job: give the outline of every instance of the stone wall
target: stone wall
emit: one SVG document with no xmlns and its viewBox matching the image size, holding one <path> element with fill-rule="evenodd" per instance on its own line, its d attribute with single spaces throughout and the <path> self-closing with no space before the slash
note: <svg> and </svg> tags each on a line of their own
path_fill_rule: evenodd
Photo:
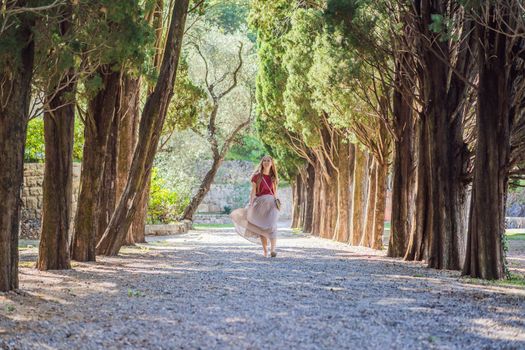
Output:
<svg viewBox="0 0 525 350">
<path fill-rule="evenodd" d="M 20 238 L 27 239 L 37 239 L 39 235 L 43 202 L 43 191 L 44 167 L 44 163 L 28 163 L 24 165 L 24 179 L 22 195 L 21 227 Z M 73 209 L 71 214 L 74 215 L 77 206 L 77 202 L 80 179 L 80 171 L 81 167 L 80 163 L 73 163 Z"/>
<path fill-rule="evenodd" d="M 251 162 L 239 161 L 225 161 L 221 167 L 218 173 L 214 184 L 198 209 L 198 213 L 195 218 L 196 223 L 227 223 L 230 218 L 226 215 L 218 215 L 246 205 L 249 199 L 250 187 L 250 179 L 255 167 Z M 44 163 L 30 163 L 24 165 L 24 184 L 22 194 L 21 230 L 20 237 L 26 239 L 38 239 L 41 222 L 41 214 L 43 202 L 43 191 L 42 187 L 44 174 Z M 507 208 L 507 216 L 512 217 L 506 220 L 509 227 L 525 227 L 525 219 L 520 219 L 525 213 L 525 189 L 521 188 L 510 192 L 508 197 Z M 278 194 L 282 204 L 280 219 L 291 219 L 292 207 L 292 192 L 290 187 L 279 187 Z M 76 211 L 78 194 L 80 182 L 81 165 L 76 162 L 73 166 L 73 207 L 72 216 Z M 387 200 L 386 220 L 390 219 L 391 198 L 389 193 Z M 208 165 L 204 160 L 198 169 L 207 169 Z"/>
</svg>

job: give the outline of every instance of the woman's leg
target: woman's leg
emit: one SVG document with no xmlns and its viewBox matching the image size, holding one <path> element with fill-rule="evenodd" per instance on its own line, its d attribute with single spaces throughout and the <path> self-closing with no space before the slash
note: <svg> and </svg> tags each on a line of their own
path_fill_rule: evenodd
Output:
<svg viewBox="0 0 525 350">
<path fill-rule="evenodd" d="M 270 239 L 271 250 L 272 256 L 275 252 L 276 244 L 276 239 L 274 238 L 272 239 Z"/>
<path fill-rule="evenodd" d="M 260 237 L 262 244 L 263 250 L 263 254 L 266 258 L 267 256 L 267 238 L 263 236 L 260 236 Z"/>
</svg>

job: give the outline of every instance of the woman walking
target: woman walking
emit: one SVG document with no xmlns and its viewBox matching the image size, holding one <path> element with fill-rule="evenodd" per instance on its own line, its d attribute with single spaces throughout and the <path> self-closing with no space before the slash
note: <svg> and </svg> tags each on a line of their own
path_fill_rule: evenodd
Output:
<svg viewBox="0 0 525 350">
<path fill-rule="evenodd" d="M 277 222 L 279 211 L 279 203 L 276 194 L 278 179 L 277 172 L 275 164 L 270 156 L 264 156 L 251 179 L 252 187 L 249 205 L 247 208 L 242 208 L 234 210 L 230 215 L 238 234 L 253 242 L 262 244 L 263 250 L 263 255 L 267 258 L 267 247 L 268 239 L 270 242 L 270 251 L 271 257 L 276 257 L 276 244 Z"/>
</svg>

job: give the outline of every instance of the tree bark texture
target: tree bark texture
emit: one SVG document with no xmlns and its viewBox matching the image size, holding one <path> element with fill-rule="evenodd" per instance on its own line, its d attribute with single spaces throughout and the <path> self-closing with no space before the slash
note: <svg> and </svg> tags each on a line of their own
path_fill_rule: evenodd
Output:
<svg viewBox="0 0 525 350">
<path fill-rule="evenodd" d="M 162 64 L 158 80 L 154 90 L 148 97 L 141 116 L 138 142 L 135 150 L 127 184 L 106 231 L 97 246 L 97 253 L 105 255 L 117 255 L 132 222 L 136 211 L 142 197 L 142 190 L 146 184 L 153 162 L 169 103 L 173 95 L 173 91 L 184 31 L 188 7 L 188 0 L 176 0 L 171 20 Z"/>
<path fill-rule="evenodd" d="M 116 192 L 115 196 L 117 200 L 120 199 L 125 187 L 131 165 L 134 148 L 135 147 L 133 134 L 136 121 L 140 116 L 140 79 L 132 77 L 128 74 L 123 77 L 121 97 L 116 117 L 119 121 L 118 142 L 118 154 L 116 170 Z M 131 245 L 135 243 L 145 241 L 140 236 L 136 237 L 133 231 L 134 225 L 132 225 L 126 236 L 125 245 Z M 146 187 L 149 192 L 149 186 L 146 186 Z M 136 242 L 135 238 L 139 239 Z"/>
<path fill-rule="evenodd" d="M 80 191 L 78 201 L 79 203 L 75 220 L 75 227 L 71 244 L 71 256 L 73 260 L 82 261 L 95 261 L 96 233 L 98 228 L 100 215 L 99 204 L 105 165 L 109 137 L 112 129 L 120 82 L 120 72 L 111 71 L 110 67 L 105 66 L 100 68 L 99 73 L 103 80 L 103 87 L 89 103 L 88 110 L 88 117 L 85 128 L 85 142 L 83 154 Z"/>
<path fill-rule="evenodd" d="M 303 231 L 306 233 L 312 233 L 313 226 L 314 206 L 314 196 L 315 198 L 314 189 L 314 185 L 316 176 L 314 167 L 312 164 L 308 164 L 306 168 L 306 180 L 304 181 L 305 189 L 305 207 L 304 222 Z"/>
<path fill-rule="evenodd" d="M 407 249 L 404 258 L 409 261 L 419 261 L 427 259 L 429 246 L 429 234 L 432 224 L 431 206 L 432 206 L 430 186 L 429 185 L 429 174 L 428 133 L 428 129 L 426 126 L 426 118 L 418 118 L 416 125 L 416 157 L 415 162 L 416 164 L 415 201 L 414 205 L 415 211 L 413 219 L 410 224 L 410 234 Z"/>
<path fill-rule="evenodd" d="M 401 257 L 405 256 L 407 250 L 413 219 L 414 210 L 413 206 L 415 181 L 414 150 L 414 119 L 412 115 L 411 106 L 406 102 L 405 98 L 400 91 L 395 89 L 393 99 L 393 113 L 394 131 L 396 135 L 394 143 L 393 182 L 392 195 L 392 206 L 391 229 L 387 254 L 390 257 Z M 402 75 L 398 71 L 402 68 L 396 67 L 396 75 Z"/>
<path fill-rule="evenodd" d="M 509 75 L 508 44 L 509 38 L 503 33 L 498 33 L 493 28 L 507 28 L 498 24 L 496 11 L 497 5 L 489 5 L 487 10 L 490 28 L 477 24 L 477 34 L 480 42 L 478 56 L 479 78 L 476 120 L 477 134 L 477 142 L 470 214 L 469 218 L 466 257 L 462 272 L 473 277 L 488 279 L 500 279 L 505 277 L 505 261 L 502 242 L 505 231 L 505 205 L 508 183 L 508 176 L 510 152 L 510 135 L 513 117 L 510 113 L 512 86 L 512 80 Z M 508 15 L 503 17 L 504 22 L 508 21 Z"/>
<path fill-rule="evenodd" d="M 371 247 L 373 243 L 374 237 L 374 230 L 376 207 L 376 200 L 377 184 L 376 180 L 377 168 L 377 162 L 371 155 L 370 157 L 368 167 L 368 182 L 369 184 L 366 197 L 365 224 L 361 235 L 359 244 L 360 246 Z"/>
<path fill-rule="evenodd" d="M 375 181 L 376 183 L 376 190 L 374 222 L 374 226 L 373 239 L 370 247 L 374 249 L 382 249 L 383 245 L 384 223 L 385 219 L 386 201 L 387 190 L 388 168 L 387 164 L 378 162 L 377 164 Z"/>
<path fill-rule="evenodd" d="M 96 242 L 98 242 L 102 236 L 108 224 L 115 207 L 117 199 L 116 194 L 117 172 L 117 161 L 119 157 L 118 146 L 118 142 L 120 135 L 119 128 L 120 130 L 118 116 L 114 116 L 111 128 L 110 135 L 108 140 L 103 169 L 102 182 L 98 199 L 98 210 L 99 210 L 97 231 L 96 232 Z M 117 103 L 116 110 L 118 107 L 118 103 L 119 97 L 117 97 Z M 120 94 L 120 87 L 119 89 L 119 96 Z"/>
<path fill-rule="evenodd" d="M 148 207 L 150 195 L 151 181 L 151 173 L 150 173 L 146 182 L 146 185 L 143 191 L 141 200 L 140 202 L 131 227 L 133 238 L 133 243 L 146 243 L 145 235 L 145 229 L 147 218 Z"/>
<path fill-rule="evenodd" d="M 355 174 L 356 158 L 357 146 L 354 144 L 350 144 L 349 155 L 349 182 L 348 186 L 349 196 L 349 207 L 348 205 L 349 213 L 349 230 L 347 240 L 344 242 L 350 244 L 352 243 L 353 222 L 354 198 L 353 199 L 355 184 Z"/>
<path fill-rule="evenodd" d="M 100 192 L 99 201 L 100 214 L 96 240 L 98 242 L 106 229 L 110 219 L 114 211 L 116 204 L 122 193 L 126 183 L 133 152 L 135 138 L 134 136 L 136 115 L 140 112 L 139 100 L 140 86 L 138 78 L 134 78 L 127 74 L 123 74 L 119 85 L 110 137 L 108 143 L 104 167 L 103 184 Z M 126 244 L 134 244 L 131 228 L 126 238 Z"/>
<path fill-rule="evenodd" d="M 466 75 L 470 66 L 468 46 L 470 38 L 462 36 L 456 59 L 452 60 L 453 54 L 449 40 L 438 36 L 443 34 L 432 32 L 429 27 L 433 22 L 432 16 L 439 14 L 447 15 L 451 9 L 445 0 L 419 0 L 414 7 L 416 13 L 420 35 L 418 48 L 422 66 L 422 91 L 425 111 L 420 115 L 428 120 L 424 121 L 428 129 L 429 181 L 431 196 L 430 213 L 432 217 L 429 236 L 428 266 L 439 269 L 460 269 L 462 261 L 462 251 L 466 229 L 465 209 L 467 193 L 466 184 L 463 180 L 466 146 L 463 141 L 463 114 L 462 103 L 465 99 L 466 84 L 456 73 Z M 463 35 L 469 35 L 471 23 L 464 21 Z"/>
<path fill-rule="evenodd" d="M 314 178 L 314 183 L 312 191 L 313 196 L 312 215 L 312 223 L 311 234 L 315 236 L 320 236 L 320 227 L 322 212 L 322 203 L 324 198 L 324 194 L 322 192 L 322 177 L 321 168 L 319 160 L 315 157 L 315 163 L 313 167 L 315 175 Z"/>
<path fill-rule="evenodd" d="M 301 210 L 303 203 L 302 194 L 303 186 L 302 181 L 302 177 L 299 173 L 294 177 L 294 181 L 292 183 L 292 222 L 291 227 L 296 228 L 301 227 L 301 218 L 302 210 Z"/>
<path fill-rule="evenodd" d="M 10 35 L 18 40 L 20 46 L 12 55 L 12 65 L 5 65 L 0 68 L 0 157 L 2 163 L 0 171 L 0 291 L 7 291 L 17 289 L 19 284 L 18 275 L 18 246 L 19 224 L 21 204 L 21 189 L 23 181 L 23 163 L 30 99 L 31 83 L 34 61 L 34 43 L 32 39 L 32 29 L 33 23 L 22 19 L 20 24 L 15 28 L 11 28 L 5 35 Z"/>
<path fill-rule="evenodd" d="M 70 69 L 53 90 L 60 89 L 56 91 L 49 91 L 47 95 L 52 96 L 48 103 L 49 111 L 44 112 L 45 164 L 43 191 L 42 226 L 40 238 L 37 266 L 38 270 L 47 270 L 70 269 L 69 241 L 72 217 L 72 173 L 75 113 L 75 101 L 73 96 L 76 90 L 76 82 L 74 69 Z M 64 17 L 59 26 L 60 35 L 68 35 L 72 29 L 71 17 L 73 8 L 67 6 L 63 15 Z"/>
<path fill-rule="evenodd" d="M 355 161 L 353 179 L 354 180 L 353 187 L 353 192 L 352 199 L 353 203 L 352 208 L 352 213 L 351 244 L 356 246 L 360 244 L 362 235 L 363 235 L 365 227 L 366 211 L 366 201 L 368 189 L 368 153 L 355 146 Z"/>
<path fill-rule="evenodd" d="M 350 168 L 349 164 L 350 160 L 350 152 L 351 144 L 341 142 L 339 154 L 339 169 L 337 183 L 337 201 L 338 199 L 337 208 L 337 220 L 333 238 L 334 239 L 340 242 L 347 242 L 349 237 L 350 223 L 349 214 L 350 216 L 350 186 L 349 184 L 351 175 L 350 174 Z"/>
</svg>

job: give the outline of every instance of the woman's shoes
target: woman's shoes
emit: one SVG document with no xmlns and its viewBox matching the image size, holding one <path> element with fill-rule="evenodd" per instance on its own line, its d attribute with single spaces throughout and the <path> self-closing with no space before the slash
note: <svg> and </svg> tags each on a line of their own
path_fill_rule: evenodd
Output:
<svg viewBox="0 0 525 350">
<path fill-rule="evenodd" d="M 271 252 L 270 256 L 272 257 L 272 258 L 277 256 L 277 253 L 275 252 Z"/>
</svg>

